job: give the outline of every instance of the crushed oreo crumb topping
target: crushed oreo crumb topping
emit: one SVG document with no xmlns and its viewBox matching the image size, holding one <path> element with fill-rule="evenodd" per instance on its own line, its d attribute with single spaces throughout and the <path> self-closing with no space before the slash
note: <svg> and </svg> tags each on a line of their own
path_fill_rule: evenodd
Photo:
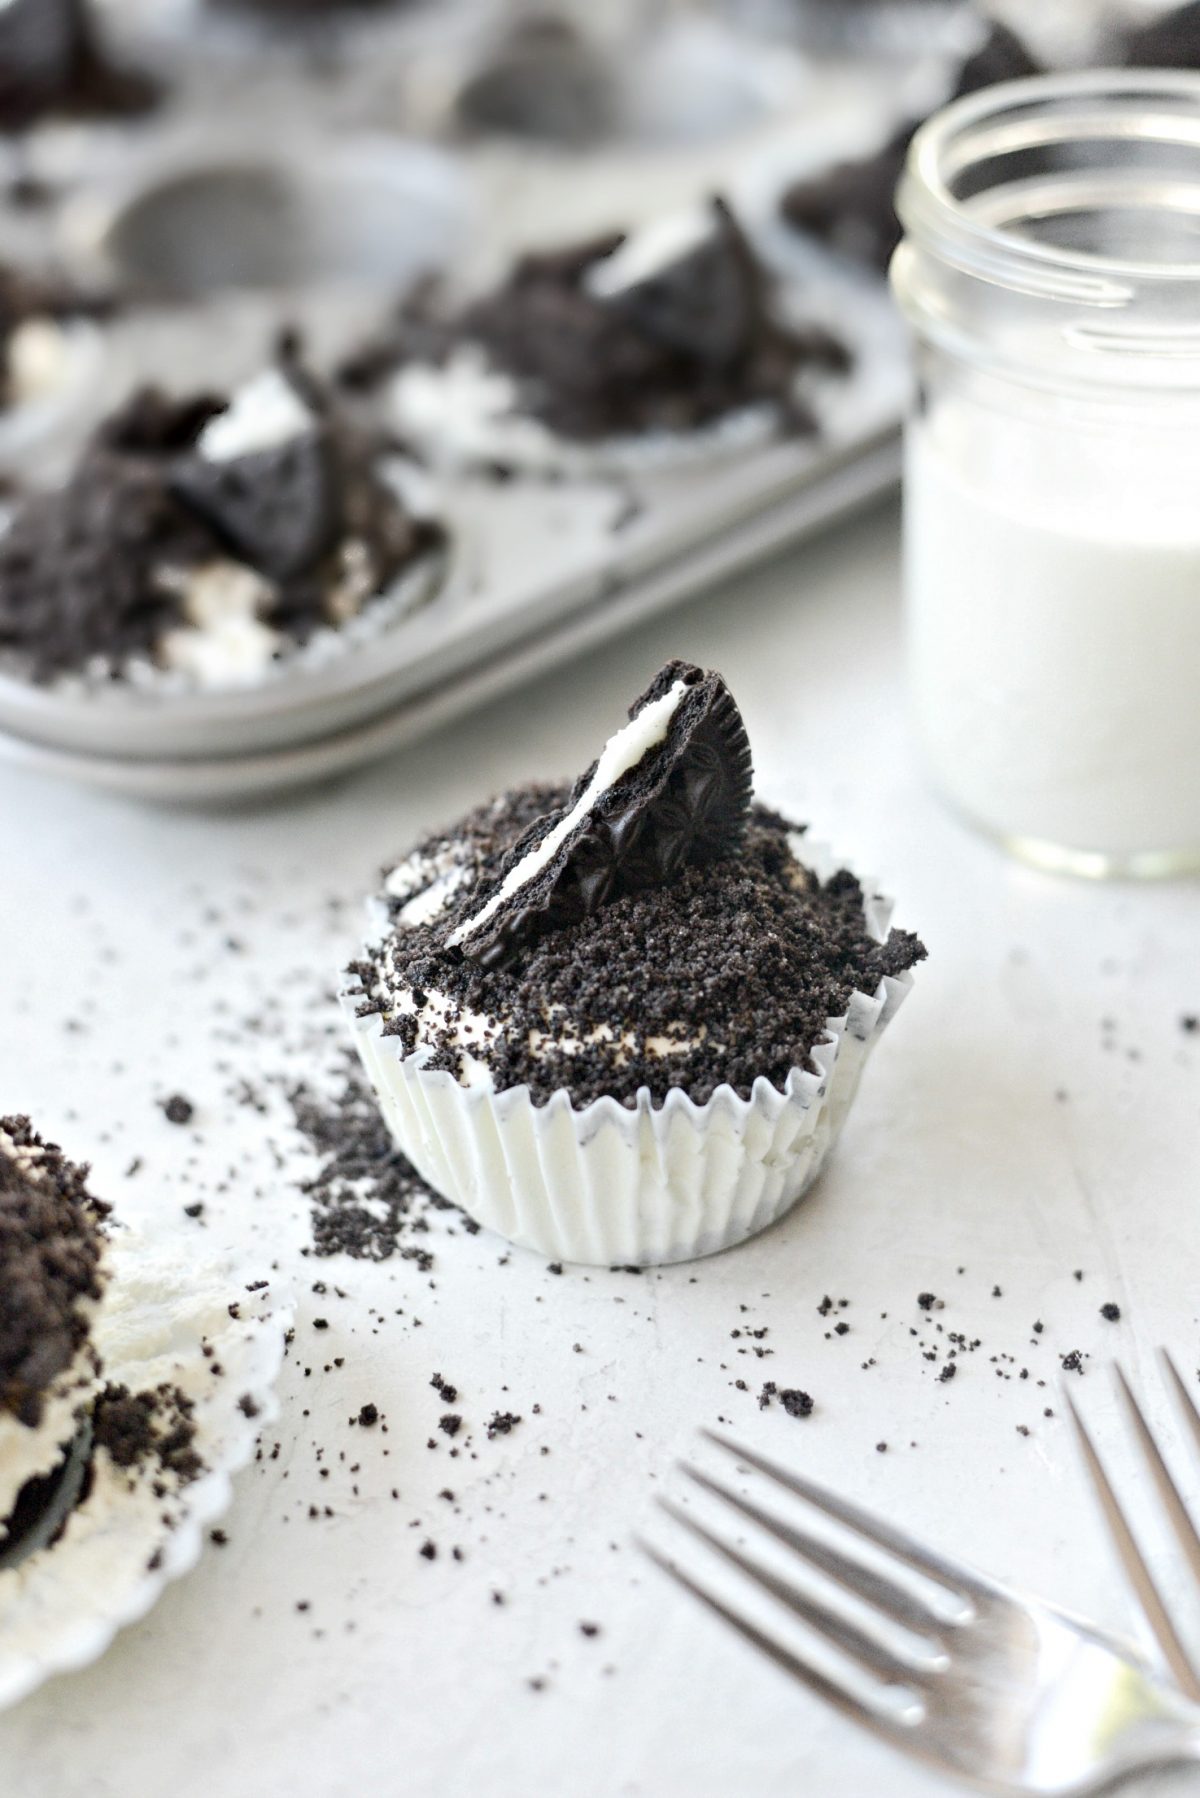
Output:
<svg viewBox="0 0 1200 1798">
<path fill-rule="evenodd" d="M 797 827 L 759 804 L 752 808 L 741 847 L 701 867 L 686 865 L 670 883 L 616 897 L 576 923 L 542 937 L 523 958 L 519 971 L 482 968 L 445 947 L 446 938 L 498 876 L 521 836 L 568 799 L 564 789 L 532 786 L 515 790 L 470 814 L 455 831 L 422 844 L 413 859 L 434 866 L 450 850 L 473 876 L 432 923 L 409 925 L 398 921 L 404 900 L 392 899 L 394 927 L 352 971 L 361 994 L 360 1013 L 378 1012 L 409 1054 L 420 1048 L 430 1064 L 462 1077 L 465 1053 L 458 1026 L 466 1013 L 494 1021 L 493 1033 L 469 1036 L 470 1054 L 486 1064 L 499 1090 L 526 1083 L 539 1105 L 564 1088 L 578 1107 L 607 1094 L 632 1107 L 642 1087 L 658 1105 L 674 1087 L 703 1104 L 724 1083 L 746 1098 L 759 1076 L 782 1089 L 792 1068 L 805 1068 L 830 1019 L 844 1014 L 853 991 L 875 992 L 884 976 L 901 974 L 926 955 L 915 935 L 895 930 L 881 944 L 865 928 L 862 886 L 845 870 L 822 883 L 792 853 Z M 398 1000 L 411 991 L 439 994 L 439 1008 L 399 1009 Z"/>
<path fill-rule="evenodd" d="M 0 1117 L 0 1406 L 32 1428 L 40 1421 L 45 1391 L 69 1366 L 88 1338 L 88 1307 L 102 1297 L 102 1221 L 110 1209 L 87 1190 L 88 1168 L 68 1161 L 57 1146 L 42 1139 L 25 1115 Z"/>
</svg>

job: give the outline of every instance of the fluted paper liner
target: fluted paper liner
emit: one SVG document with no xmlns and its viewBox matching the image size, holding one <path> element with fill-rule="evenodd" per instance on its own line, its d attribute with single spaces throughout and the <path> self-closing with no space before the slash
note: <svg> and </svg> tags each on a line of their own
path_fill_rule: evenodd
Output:
<svg viewBox="0 0 1200 1798">
<path fill-rule="evenodd" d="M 82 1667 L 102 1655 L 120 1629 L 149 1612 L 169 1582 L 190 1571 L 199 1557 L 207 1530 L 229 1506 L 232 1474 L 251 1459 L 260 1430 L 278 1414 L 273 1388 L 280 1367 L 289 1315 L 267 1289 L 247 1294 L 244 1273 L 156 1249 L 136 1234 L 114 1229 L 110 1242 L 112 1278 L 93 1333 L 108 1381 L 127 1385 L 134 1392 L 169 1382 L 194 1402 L 195 1447 L 204 1465 L 196 1480 L 178 1485 L 152 1459 L 140 1468 L 121 1469 L 99 1448 L 91 1457 L 89 1484 L 56 1538 L 10 1565 L 0 1557 L 0 1709 L 16 1703 L 53 1674 Z M 214 1378 L 213 1361 L 224 1371 Z"/>
<path fill-rule="evenodd" d="M 828 1020 L 828 1037 L 811 1051 L 812 1069 L 793 1068 L 782 1091 L 760 1077 L 746 1100 L 724 1085 L 702 1106 L 675 1088 L 657 1108 L 643 1087 L 632 1109 L 607 1096 L 575 1110 L 565 1089 L 536 1106 L 526 1085 L 497 1092 L 490 1079 L 464 1086 L 447 1070 L 429 1068 L 424 1050 L 405 1055 L 399 1037 L 386 1035 L 379 1015 L 355 1016 L 356 996 L 346 991 L 342 998 L 359 1054 L 396 1144 L 431 1186 L 487 1228 L 549 1257 L 599 1265 L 653 1265 L 698 1258 L 743 1241 L 781 1218 L 815 1181 L 844 1123 L 869 1054 L 911 986 L 911 976 L 885 977 L 874 994 L 854 992 L 844 1017 Z M 889 904 L 868 890 L 864 909 L 872 935 L 885 935 Z M 815 846 L 804 844 L 805 866 L 825 860 Z"/>
</svg>

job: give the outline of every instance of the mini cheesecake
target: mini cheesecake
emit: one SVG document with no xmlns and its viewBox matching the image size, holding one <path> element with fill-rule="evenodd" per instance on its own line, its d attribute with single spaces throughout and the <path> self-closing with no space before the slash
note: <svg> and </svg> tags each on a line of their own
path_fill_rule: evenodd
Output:
<svg viewBox="0 0 1200 1798">
<path fill-rule="evenodd" d="M 87 1190 L 87 1168 L 70 1163 L 56 1146 L 41 1139 L 25 1116 L 0 1117 L 0 1550 L 23 1491 L 54 1472 L 78 1432 L 101 1385 L 99 1360 L 91 1340 L 92 1327 L 105 1290 L 104 1222 L 108 1208 Z"/>
<path fill-rule="evenodd" d="M 266 370 L 226 400 L 212 395 L 177 401 L 147 387 L 104 423 L 63 488 L 25 499 L 0 542 L 0 658 L 10 671 L 42 684 L 73 677 L 143 681 L 165 671 L 183 688 L 215 689 L 257 684 L 322 632 L 340 633 L 390 594 L 415 600 L 429 590 L 444 534 L 436 523 L 413 513 L 384 473 L 376 447 L 348 423 L 325 389 L 292 360 Z"/>
<path fill-rule="evenodd" d="M 629 720 L 573 786 L 528 786 L 503 795 L 417 848 L 387 874 L 367 952 L 351 969 L 345 992 L 356 1041 L 399 1146 L 438 1190 L 513 1239 L 582 1260 L 672 1260 L 726 1245 L 779 1216 L 814 1177 L 842 1121 L 868 1050 L 899 1003 L 925 948 L 910 932 L 883 930 L 883 906 L 854 876 L 807 849 L 805 831 L 751 798 L 751 754 L 740 712 L 719 675 L 671 662 L 632 707 Z"/>
<path fill-rule="evenodd" d="M 845 373 L 852 359 L 845 345 L 821 325 L 788 317 L 775 283 L 724 201 L 717 201 L 633 232 L 617 232 L 555 251 L 523 256 L 500 285 L 449 318 L 425 309 L 402 318 L 395 332 L 346 364 L 342 376 L 352 385 L 371 386 L 389 378 L 391 414 L 399 432 L 451 459 L 553 463 L 568 448 L 704 441 L 718 426 L 751 418 L 773 430 L 815 431 L 812 383 Z"/>
<path fill-rule="evenodd" d="M 836 250 L 885 272 L 902 235 L 895 209 L 895 196 L 911 141 L 921 119 L 907 119 L 876 153 L 835 164 L 822 172 L 793 183 L 783 194 L 779 208 L 784 219 L 798 231 L 821 240 Z M 1040 67 L 1020 38 L 1006 26 L 992 22 L 981 46 L 959 66 L 946 103 L 997 83 L 1040 73 Z"/>
</svg>

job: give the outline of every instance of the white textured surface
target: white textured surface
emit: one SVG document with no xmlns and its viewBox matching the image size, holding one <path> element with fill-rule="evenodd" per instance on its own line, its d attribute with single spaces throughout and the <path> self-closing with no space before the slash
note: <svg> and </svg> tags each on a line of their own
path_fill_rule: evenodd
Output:
<svg viewBox="0 0 1200 1798">
<path fill-rule="evenodd" d="M 1108 1440 L 1117 1423 L 1102 1361 L 1119 1348 L 1168 1425 L 1151 1351 L 1167 1339 L 1195 1366 L 1200 1045 L 1177 1021 L 1200 1008 L 1196 886 L 1102 889 L 1063 884 L 1008 864 L 929 799 L 911 762 L 898 689 L 895 525 L 886 513 L 654 625 L 394 760 L 281 808 L 215 817 L 147 810 L 3 772 L 0 799 L 10 852 L 0 874 L 0 1092 L 96 1163 L 96 1183 L 130 1216 L 153 1213 L 301 1272 L 297 1348 L 285 1369 L 279 1453 L 241 1476 L 225 1526 L 231 1538 L 89 1671 L 58 1681 L 0 1721 L 4 1797 L 345 1798 L 367 1791 L 593 1798 L 933 1797 L 948 1787 L 877 1748 L 757 1660 L 638 1560 L 629 1538 L 698 1426 L 726 1416 L 741 1433 L 993 1570 L 1126 1629 L 1134 1617 L 1082 1485 L 1054 1386 L 1060 1352 L 1093 1354 L 1075 1389 Z M 281 1128 L 223 1099 L 237 1073 L 300 1065 L 275 1016 L 324 1018 L 321 984 L 358 935 L 360 896 L 420 829 L 460 813 L 490 783 L 574 771 L 669 654 L 721 667 L 748 718 L 763 790 L 877 874 L 931 950 L 820 1186 L 778 1228 L 713 1261 L 642 1276 L 547 1271 L 541 1259 L 432 1223 L 436 1267 L 300 1262 L 307 1232 Z M 946 1299 L 935 1320 L 984 1341 L 947 1386 L 910 1335 L 924 1290 Z M 458 1386 L 478 1458 L 425 1448 L 446 1406 L 428 1384 L 435 1369 Z M 805 1422 L 753 1402 L 763 1378 L 809 1389 L 818 1407 Z M 389 1435 L 361 1441 L 345 1419 L 369 1398 L 388 1413 Z M 194 1127 L 173 1129 L 153 1101 L 178 1086 L 198 1105 Z M 825 1293 L 852 1299 L 840 1339 L 815 1309 Z M 497 1406 L 524 1416 L 514 1433 L 487 1442 L 481 1425 Z M 264 1020 L 248 1048 L 232 1023 L 250 1011 Z M 307 1278 L 335 1282 L 348 1297 L 309 1295 Z M 1109 1298 L 1125 1313 L 1115 1327 L 1097 1316 Z M 208 1211 L 197 1224 L 180 1207 L 203 1196 Z M 441 1545 L 432 1564 L 416 1553 L 426 1534 Z M 321 1480 L 312 1444 L 329 1444 Z"/>
</svg>

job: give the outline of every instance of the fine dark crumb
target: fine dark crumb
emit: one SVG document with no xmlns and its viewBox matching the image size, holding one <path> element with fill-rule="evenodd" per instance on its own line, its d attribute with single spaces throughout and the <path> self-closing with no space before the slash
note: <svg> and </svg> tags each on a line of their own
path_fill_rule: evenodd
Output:
<svg viewBox="0 0 1200 1798">
<path fill-rule="evenodd" d="M 185 1125 L 193 1119 L 195 1107 L 191 1101 L 179 1093 L 174 1093 L 160 1103 L 167 1121 L 177 1125 Z"/>
<path fill-rule="evenodd" d="M 779 1388 L 774 1381 L 764 1382 L 758 1397 L 758 1405 L 760 1409 L 767 1409 L 776 1397 L 789 1416 L 800 1418 L 810 1416 L 814 1408 L 814 1401 L 810 1394 L 800 1389 Z"/>
<path fill-rule="evenodd" d="M 363 1427 L 373 1427 L 379 1420 L 379 1411 L 374 1403 L 366 1403 L 361 1408 L 357 1417 L 358 1424 Z"/>
<path fill-rule="evenodd" d="M 1120 1307 L 1114 1302 L 1109 1301 L 1101 1305 L 1100 1314 L 1105 1320 L 1113 1322 L 1118 1321 L 1121 1316 Z"/>
<path fill-rule="evenodd" d="M 522 1420 L 521 1416 L 510 1412 L 503 1412 L 497 1411 L 486 1425 L 486 1432 L 489 1439 L 493 1439 L 498 1436 L 509 1434 Z"/>
</svg>

